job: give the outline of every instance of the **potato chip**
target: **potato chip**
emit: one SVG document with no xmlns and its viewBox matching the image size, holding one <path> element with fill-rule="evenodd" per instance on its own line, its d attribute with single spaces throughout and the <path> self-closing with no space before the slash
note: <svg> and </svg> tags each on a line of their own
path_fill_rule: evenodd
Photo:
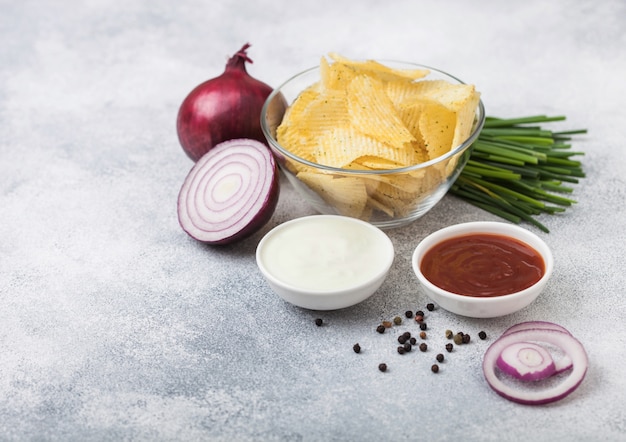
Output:
<svg viewBox="0 0 626 442">
<path fill-rule="evenodd" d="M 313 150 L 313 155 L 318 163 L 334 167 L 347 167 L 355 161 L 369 168 L 375 169 L 398 168 L 405 167 L 422 161 L 421 152 L 408 147 L 403 149 L 398 149 L 362 133 L 353 127 L 338 127 L 327 131 L 317 139 L 317 147 Z"/>
<path fill-rule="evenodd" d="M 373 60 L 358 61 L 349 59 L 333 52 L 328 55 L 336 64 L 348 67 L 359 73 L 370 75 L 383 81 L 412 81 L 426 77 L 431 72 L 426 68 L 406 69 L 395 69 Z"/>
<path fill-rule="evenodd" d="M 367 200 L 367 193 L 363 181 L 357 177 L 336 177 L 332 175 L 312 172 L 302 172 L 297 174 L 297 178 L 303 182 L 310 188 L 320 195 L 322 199 L 337 209 L 338 213 L 345 216 L 360 217 L 365 207 Z"/>
<path fill-rule="evenodd" d="M 384 141 L 393 147 L 401 149 L 406 145 L 417 141 L 401 121 L 391 101 L 385 93 L 381 82 L 364 75 L 360 75 L 354 78 L 348 87 L 348 110 L 352 124 L 364 133 L 380 141 Z"/>
</svg>

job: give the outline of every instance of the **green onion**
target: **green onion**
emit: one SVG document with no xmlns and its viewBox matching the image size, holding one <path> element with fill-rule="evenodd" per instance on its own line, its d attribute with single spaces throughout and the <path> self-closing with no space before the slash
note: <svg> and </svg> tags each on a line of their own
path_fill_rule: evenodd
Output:
<svg viewBox="0 0 626 442">
<path fill-rule="evenodd" d="M 546 233 L 549 229 L 535 218 L 542 214 L 555 214 L 563 212 L 576 201 L 563 195 L 573 193 L 573 188 L 563 183 L 578 183 L 578 179 L 585 177 L 581 161 L 570 159 L 576 156 L 583 156 L 583 152 L 571 150 L 571 136 L 588 133 L 586 129 L 581 129 L 555 132 L 542 127 L 545 123 L 565 120 L 564 116 L 535 115 L 526 117 L 506 119 L 487 117 L 483 129 L 474 145 L 468 162 L 450 190 L 451 193 L 482 209 L 514 223 L 528 222 Z"/>
</svg>

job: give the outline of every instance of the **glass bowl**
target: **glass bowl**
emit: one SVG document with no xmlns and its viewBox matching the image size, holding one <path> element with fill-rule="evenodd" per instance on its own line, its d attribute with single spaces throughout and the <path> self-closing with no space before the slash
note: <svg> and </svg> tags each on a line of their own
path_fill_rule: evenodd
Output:
<svg viewBox="0 0 626 442">
<path fill-rule="evenodd" d="M 361 219 L 383 229 L 405 226 L 426 214 L 448 191 L 466 164 L 471 153 L 471 147 L 482 129 L 485 119 L 484 104 L 479 100 L 470 136 L 466 140 L 443 155 L 431 160 L 408 167 L 382 170 L 358 170 L 332 167 L 312 162 L 296 155 L 280 144 L 276 138 L 276 133 L 287 108 L 303 90 L 320 80 L 320 67 L 314 67 L 299 73 L 282 84 L 269 95 L 262 109 L 261 116 L 261 126 L 270 148 L 274 154 L 281 170 L 303 200 L 321 214 L 337 214 Z M 372 206 L 368 199 L 368 207 L 351 207 L 351 193 L 356 185 L 364 185 L 370 195 L 379 186 L 387 186 L 389 182 L 402 183 L 400 188 L 394 188 L 394 192 L 401 192 L 401 204 L 396 204 L 393 210 L 375 201 Z M 430 74 L 419 80 L 444 80 L 453 84 L 464 84 L 461 80 L 440 70 L 414 63 L 382 61 L 387 66 L 400 69 L 427 69 Z M 333 177 L 331 189 L 321 188 L 309 180 L 303 180 L 298 177 L 298 171 L 304 170 Z M 379 194 L 385 194 L 384 189 L 379 188 Z"/>
</svg>

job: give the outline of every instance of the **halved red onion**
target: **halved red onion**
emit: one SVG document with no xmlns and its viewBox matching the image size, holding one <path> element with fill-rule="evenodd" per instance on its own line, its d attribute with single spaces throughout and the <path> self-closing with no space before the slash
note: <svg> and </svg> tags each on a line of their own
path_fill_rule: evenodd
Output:
<svg viewBox="0 0 626 442">
<path fill-rule="evenodd" d="M 568 334 L 571 334 L 566 328 L 556 323 L 545 321 L 528 321 L 516 324 L 507 329 L 503 334 L 503 335 L 522 330 L 540 329 L 541 330 L 552 330 L 561 331 Z M 565 355 L 560 358 L 554 360 L 555 366 L 555 375 L 572 368 L 572 359 L 567 355 Z"/>
<path fill-rule="evenodd" d="M 272 154 L 265 145 L 255 140 L 247 139 L 236 139 L 220 143 L 201 157 L 190 171 L 183 184 L 178 197 L 178 217 L 181 227 L 192 237 L 202 242 L 212 244 L 226 244 L 245 238 L 260 229 L 271 217 L 277 205 L 279 194 L 279 181 L 278 170 Z"/>
<path fill-rule="evenodd" d="M 546 348 L 531 342 L 516 342 L 503 349 L 496 362 L 497 366 L 504 372 L 518 379 L 526 381 L 531 381 L 540 380 L 552 376 L 556 371 L 554 362 L 550 353 Z"/>
<path fill-rule="evenodd" d="M 588 367 L 588 360 L 586 352 L 581 343 L 570 334 L 562 331 L 546 329 L 530 329 L 510 332 L 501 336 L 487 350 L 483 359 L 483 370 L 486 381 L 494 391 L 503 397 L 518 403 L 530 405 L 537 405 L 555 402 L 569 395 L 580 385 L 586 374 Z M 496 373 L 497 360 L 504 349 L 517 342 L 541 342 L 553 345 L 559 348 L 572 359 L 572 371 L 557 385 L 545 388 L 523 388 L 517 389 L 501 380 Z"/>
</svg>

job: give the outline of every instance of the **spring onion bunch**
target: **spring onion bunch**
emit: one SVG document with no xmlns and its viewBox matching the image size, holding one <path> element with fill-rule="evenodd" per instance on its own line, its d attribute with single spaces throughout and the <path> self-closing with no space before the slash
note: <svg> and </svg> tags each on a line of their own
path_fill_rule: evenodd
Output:
<svg viewBox="0 0 626 442">
<path fill-rule="evenodd" d="M 586 129 L 560 132 L 556 132 L 543 128 L 544 123 L 566 120 L 564 116 L 551 116 L 539 115 L 527 117 L 506 119 L 487 117 L 483 128 L 474 146 L 468 162 L 450 190 L 451 193 L 482 209 L 515 223 L 528 222 L 545 232 L 549 232 L 548 228 L 535 218 L 541 214 L 554 214 L 562 212 L 576 201 L 567 196 L 573 192 L 572 184 L 577 184 L 584 175 L 581 162 L 571 158 L 585 154 L 571 150 L 571 135 L 586 133 Z"/>
</svg>

